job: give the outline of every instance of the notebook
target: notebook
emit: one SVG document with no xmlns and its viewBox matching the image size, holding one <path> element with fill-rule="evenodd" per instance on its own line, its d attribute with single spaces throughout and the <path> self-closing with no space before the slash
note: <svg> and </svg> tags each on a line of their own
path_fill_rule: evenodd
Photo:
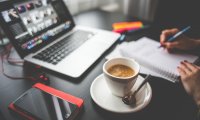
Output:
<svg viewBox="0 0 200 120">
<path fill-rule="evenodd" d="M 120 49 L 121 54 L 126 57 L 130 57 L 136 60 L 142 67 L 143 71 L 149 72 L 149 74 L 154 73 L 152 74 L 156 74 L 156 76 L 159 76 L 167 79 L 168 80 L 175 82 L 178 81 L 179 74 L 177 70 L 177 66 L 179 65 L 181 61 L 186 60 L 193 63 L 198 59 L 198 56 L 193 55 L 184 53 L 180 53 L 172 54 L 168 53 L 164 48 L 159 48 L 160 44 L 160 43 L 149 38 L 145 37 L 142 38 L 130 45 L 130 44 Z"/>
</svg>

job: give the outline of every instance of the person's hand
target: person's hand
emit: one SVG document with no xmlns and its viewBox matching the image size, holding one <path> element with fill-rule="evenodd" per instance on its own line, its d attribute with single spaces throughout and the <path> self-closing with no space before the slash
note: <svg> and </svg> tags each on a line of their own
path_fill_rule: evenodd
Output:
<svg viewBox="0 0 200 120">
<path fill-rule="evenodd" d="M 191 63 L 187 62 L 188 61 L 185 61 L 181 62 L 180 66 L 177 67 L 179 68 L 177 68 L 181 78 L 181 81 L 187 93 L 193 97 L 198 106 L 200 106 L 200 67 Z"/>
<path fill-rule="evenodd" d="M 176 39 L 175 41 L 171 42 L 167 42 L 167 39 L 172 36 L 176 34 L 178 31 L 179 33 L 179 30 L 175 28 L 173 29 L 169 29 L 162 31 L 161 35 L 160 36 L 160 44 L 170 52 L 171 51 L 175 49 L 184 50 L 191 50 L 196 48 L 197 46 L 198 48 L 198 44 L 195 42 L 198 40 L 195 40 L 184 35 L 182 35 L 177 38 Z"/>
</svg>

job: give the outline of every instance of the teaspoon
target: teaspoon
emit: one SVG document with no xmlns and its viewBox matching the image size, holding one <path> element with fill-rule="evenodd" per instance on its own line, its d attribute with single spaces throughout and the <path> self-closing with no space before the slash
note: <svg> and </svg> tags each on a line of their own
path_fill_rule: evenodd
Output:
<svg viewBox="0 0 200 120">
<path fill-rule="evenodd" d="M 136 104 L 136 98 L 135 97 L 137 93 L 142 87 L 144 84 L 145 86 L 146 81 L 147 83 L 148 81 L 152 76 L 151 75 L 147 75 L 144 79 L 143 81 L 135 91 L 130 93 L 130 94 L 127 95 L 122 98 L 122 100 L 125 104 L 129 105 L 134 104 Z"/>
</svg>

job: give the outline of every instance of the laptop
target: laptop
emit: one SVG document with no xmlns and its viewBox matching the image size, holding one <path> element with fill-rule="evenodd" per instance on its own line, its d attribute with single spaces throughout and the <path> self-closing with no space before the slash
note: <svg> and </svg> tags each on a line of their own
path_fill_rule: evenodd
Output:
<svg viewBox="0 0 200 120">
<path fill-rule="evenodd" d="M 72 16 L 69 12 L 67 7 L 62 0 L 12 0 L 10 1 L 5 1 L 0 3 L 0 22 L 3 29 L 21 58 L 28 62 L 39 65 L 43 67 L 74 78 L 78 78 L 107 50 L 116 42 L 120 35 L 119 34 L 103 30 L 75 25 Z"/>
</svg>

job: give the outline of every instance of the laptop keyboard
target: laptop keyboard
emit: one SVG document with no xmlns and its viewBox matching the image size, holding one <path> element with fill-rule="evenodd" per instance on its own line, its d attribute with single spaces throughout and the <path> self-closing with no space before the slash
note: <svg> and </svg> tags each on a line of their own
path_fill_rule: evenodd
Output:
<svg viewBox="0 0 200 120">
<path fill-rule="evenodd" d="M 68 55 L 73 51 L 79 47 L 82 44 L 94 35 L 92 32 L 77 30 L 79 31 L 76 31 L 62 40 L 54 44 L 48 48 L 44 50 L 37 54 L 38 55 L 33 56 L 33 58 L 41 60 L 45 62 L 51 63 L 51 64 L 55 65 L 57 64 Z"/>
</svg>

